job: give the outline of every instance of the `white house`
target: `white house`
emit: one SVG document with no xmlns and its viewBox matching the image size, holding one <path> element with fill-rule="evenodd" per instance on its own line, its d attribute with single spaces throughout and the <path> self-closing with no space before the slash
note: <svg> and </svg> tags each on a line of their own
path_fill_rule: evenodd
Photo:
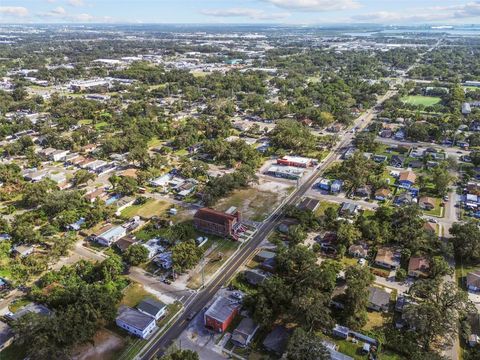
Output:
<svg viewBox="0 0 480 360">
<path fill-rule="evenodd" d="M 63 161 L 69 152 L 68 150 L 56 150 L 48 155 L 49 159 L 56 162 L 59 161 Z"/>
<path fill-rule="evenodd" d="M 111 244 L 123 237 L 127 234 L 127 230 L 124 227 L 120 226 L 115 226 L 105 231 L 97 236 L 96 236 L 95 240 L 100 244 L 106 246 L 111 246 Z"/>
<path fill-rule="evenodd" d="M 148 338 L 153 332 L 156 328 L 156 322 L 154 317 L 145 314 L 136 309 L 131 308 L 123 306 L 119 309 L 119 314 L 116 319 L 116 324 L 123 329 L 127 331 L 131 334 L 140 337 L 144 339 Z"/>
<path fill-rule="evenodd" d="M 149 298 L 147 298 L 143 300 L 137 305 L 137 309 L 141 312 L 147 315 L 152 317 L 156 320 L 158 320 L 162 317 L 166 315 L 167 305 L 157 300 Z"/>
</svg>

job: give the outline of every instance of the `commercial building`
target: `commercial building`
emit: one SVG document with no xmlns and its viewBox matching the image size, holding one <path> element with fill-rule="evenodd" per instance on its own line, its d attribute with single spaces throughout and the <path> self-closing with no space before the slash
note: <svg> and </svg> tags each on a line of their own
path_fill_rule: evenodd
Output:
<svg viewBox="0 0 480 360">
<path fill-rule="evenodd" d="M 294 180 L 300 179 L 303 175 L 305 170 L 302 168 L 289 166 L 285 166 L 271 165 L 266 172 L 266 174 L 280 178 L 282 178 Z"/>
<path fill-rule="evenodd" d="M 151 333 L 155 330 L 156 326 L 156 322 L 154 317 L 147 315 L 136 309 L 131 308 L 124 306 L 122 306 L 119 311 L 119 314 L 116 319 L 116 324 L 123 329 L 136 336 L 140 337 L 144 339 L 148 338 Z"/>
<path fill-rule="evenodd" d="M 205 326 L 212 329 L 217 332 L 224 332 L 237 314 L 239 310 L 239 303 L 222 296 L 219 296 L 207 310 L 204 315 L 204 322 Z"/>
<path fill-rule="evenodd" d="M 202 208 L 197 211 L 194 216 L 194 225 L 196 229 L 211 234 L 238 239 L 239 233 L 245 231 L 245 229 L 241 223 L 241 214 L 234 206 L 225 212 L 221 212 L 210 208 Z"/>
<path fill-rule="evenodd" d="M 312 159 L 301 157 L 289 156 L 285 156 L 277 160 L 277 164 L 279 165 L 296 167 L 305 168 L 312 166 L 314 164 Z"/>
</svg>

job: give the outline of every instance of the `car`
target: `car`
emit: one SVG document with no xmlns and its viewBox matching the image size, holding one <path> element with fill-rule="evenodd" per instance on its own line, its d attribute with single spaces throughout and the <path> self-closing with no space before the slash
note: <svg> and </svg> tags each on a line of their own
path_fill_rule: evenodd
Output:
<svg viewBox="0 0 480 360">
<path fill-rule="evenodd" d="M 237 300 L 242 300 L 244 296 L 244 294 L 242 292 L 238 291 L 234 291 L 231 295 L 231 297 Z"/>
<path fill-rule="evenodd" d="M 463 152 L 461 151 L 456 151 L 457 154 L 463 154 Z"/>
<path fill-rule="evenodd" d="M 447 195 L 446 194 L 443 198 L 444 201 L 449 201 L 449 196 Z"/>
<path fill-rule="evenodd" d="M 431 223 L 438 223 L 438 221 L 436 219 L 430 218 L 427 220 Z"/>
<path fill-rule="evenodd" d="M 166 278 L 162 280 L 163 282 L 164 283 L 168 285 L 169 285 L 173 282 L 167 278 Z"/>
<path fill-rule="evenodd" d="M 362 258 L 358 260 L 358 264 L 361 266 L 365 266 L 367 262 L 366 261 L 364 258 Z"/>
<path fill-rule="evenodd" d="M 196 316 L 197 312 L 196 311 L 192 311 L 187 315 L 186 320 L 189 321 L 190 321 Z"/>
</svg>

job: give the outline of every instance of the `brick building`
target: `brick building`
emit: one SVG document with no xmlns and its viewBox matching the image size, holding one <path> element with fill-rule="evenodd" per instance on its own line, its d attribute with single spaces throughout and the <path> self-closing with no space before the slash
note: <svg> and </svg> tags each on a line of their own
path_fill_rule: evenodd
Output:
<svg viewBox="0 0 480 360">
<path fill-rule="evenodd" d="M 230 238 L 238 239 L 239 233 L 245 230 L 242 225 L 240 212 L 234 207 L 232 207 L 225 212 L 221 212 L 210 208 L 202 208 L 197 211 L 194 216 L 194 224 L 195 228 L 203 232 Z"/>
</svg>

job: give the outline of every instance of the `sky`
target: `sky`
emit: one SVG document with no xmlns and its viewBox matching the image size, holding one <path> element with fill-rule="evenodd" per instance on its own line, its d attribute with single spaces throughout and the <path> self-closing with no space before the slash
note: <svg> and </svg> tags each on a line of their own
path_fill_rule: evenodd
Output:
<svg viewBox="0 0 480 360">
<path fill-rule="evenodd" d="M 461 23 L 480 24 L 480 0 L 0 0 L 0 23 L 220 23 L 263 23 L 318 25 L 336 23 L 373 23 L 397 25 L 408 24 L 456 24 Z"/>
</svg>

